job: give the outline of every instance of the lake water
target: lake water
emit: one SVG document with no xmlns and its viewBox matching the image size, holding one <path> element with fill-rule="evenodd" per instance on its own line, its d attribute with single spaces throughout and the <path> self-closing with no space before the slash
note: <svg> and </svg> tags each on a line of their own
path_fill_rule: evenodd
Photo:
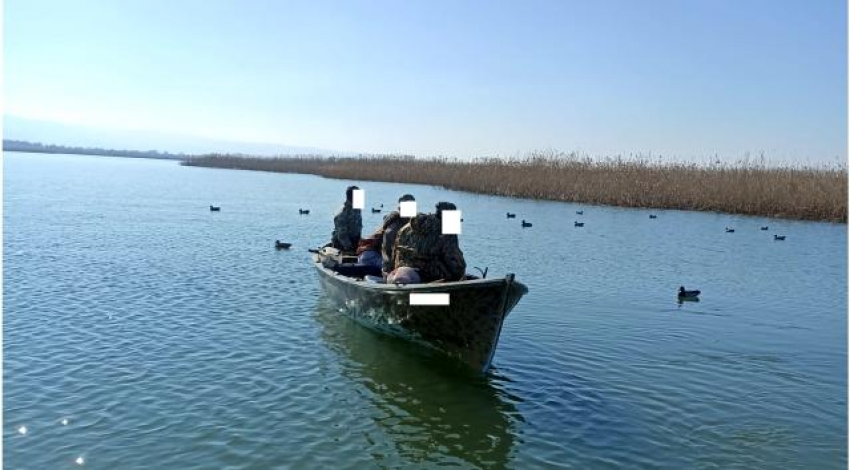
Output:
<svg viewBox="0 0 850 470">
<path fill-rule="evenodd" d="M 183 167 L 172 161 L 5 153 L 3 224 L 4 458 L 7 469 L 74 468 L 79 457 L 91 469 L 429 468 L 450 465 L 473 468 L 847 468 L 847 226 L 703 213 L 624 209 L 479 196 L 433 188 L 364 182 L 367 205 L 393 206 L 400 193 L 412 192 L 427 212 L 440 200 L 451 200 L 464 212 L 462 247 L 469 266 L 489 267 L 490 277 L 512 272 L 531 290 L 506 320 L 491 372 L 484 378 L 462 373 L 438 356 L 401 341 L 380 336 L 339 315 L 321 292 L 306 249 L 327 241 L 348 182 L 309 176 Z M 680 285 L 703 290 L 700 302 L 677 304 L 676 291 Z M 380 214 L 364 213 L 364 231 L 379 225 Z M 275 238 L 294 243 L 291 251 L 274 251 Z M 210 213 L 209 204 L 221 205 L 221 213 Z M 298 208 L 310 208 L 310 216 L 298 216 Z M 774 233 L 788 236 L 785 242 L 774 242 Z M 506 211 L 519 213 L 516 220 L 506 220 Z M 535 225 L 521 229 L 522 217 Z"/>
</svg>

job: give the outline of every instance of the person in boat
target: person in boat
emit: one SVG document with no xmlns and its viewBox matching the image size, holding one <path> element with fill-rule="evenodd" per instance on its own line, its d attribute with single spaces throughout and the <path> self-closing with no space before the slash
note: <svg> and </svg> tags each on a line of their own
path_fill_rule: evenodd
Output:
<svg viewBox="0 0 850 470">
<path fill-rule="evenodd" d="M 361 210 L 353 208 L 353 196 L 354 190 L 360 189 L 356 186 L 351 186 L 346 189 L 346 200 L 342 208 L 334 217 L 334 227 L 331 245 L 336 248 L 348 253 L 355 252 L 361 237 L 362 223 Z"/>
<path fill-rule="evenodd" d="M 383 234 L 381 251 L 382 255 L 382 271 L 385 278 L 394 269 L 393 260 L 393 255 L 397 237 L 399 230 L 409 222 L 411 218 L 401 217 L 401 203 L 407 201 L 415 201 L 415 197 L 410 194 L 405 194 L 398 199 L 399 206 L 398 210 L 392 211 L 384 217 L 381 230 Z"/>
<path fill-rule="evenodd" d="M 448 202 L 441 202 L 436 205 L 437 212 L 433 214 L 420 214 L 413 218 L 399 231 L 394 252 L 394 261 L 395 273 L 401 268 L 411 268 L 415 270 L 422 282 L 442 281 L 447 282 L 460 281 L 465 277 L 466 265 L 462 252 L 459 247 L 457 235 L 442 233 L 442 212 L 448 210 L 456 210 L 456 206 Z"/>
<path fill-rule="evenodd" d="M 340 264 L 333 267 L 332 269 L 343 275 L 351 277 L 362 278 L 368 275 L 378 277 L 382 275 L 381 269 L 382 261 L 380 250 L 383 235 L 380 231 L 360 240 L 356 252 L 358 257 L 356 264 Z"/>
</svg>

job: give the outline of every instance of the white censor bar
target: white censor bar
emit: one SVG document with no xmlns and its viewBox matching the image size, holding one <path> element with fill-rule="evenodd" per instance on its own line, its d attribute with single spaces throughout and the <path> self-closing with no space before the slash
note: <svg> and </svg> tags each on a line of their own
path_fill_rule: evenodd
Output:
<svg viewBox="0 0 850 470">
<path fill-rule="evenodd" d="M 363 210 L 365 206 L 365 191 L 361 189 L 353 190 L 352 197 L 352 208 L 357 209 Z"/>
<path fill-rule="evenodd" d="M 450 305 L 450 293 L 409 293 L 409 305 L 434 306 L 446 306 Z"/>
</svg>

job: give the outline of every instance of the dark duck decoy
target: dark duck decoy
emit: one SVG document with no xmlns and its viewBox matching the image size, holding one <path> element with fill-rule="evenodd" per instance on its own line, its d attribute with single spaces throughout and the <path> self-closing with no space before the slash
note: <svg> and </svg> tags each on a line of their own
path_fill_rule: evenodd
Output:
<svg viewBox="0 0 850 470">
<path fill-rule="evenodd" d="M 517 214 L 508 212 L 506 214 L 508 219 L 515 218 Z"/>
<path fill-rule="evenodd" d="M 727 233 L 733 233 L 736 231 L 733 229 L 731 229 L 727 227 L 725 229 L 726 234 Z"/>
<path fill-rule="evenodd" d="M 575 227 L 584 227 L 584 223 L 582 222 L 575 221 L 574 224 Z"/>
<path fill-rule="evenodd" d="M 685 290 L 684 286 L 680 286 L 678 293 L 678 299 L 697 299 L 701 292 L 700 290 Z"/>
<path fill-rule="evenodd" d="M 275 243 L 275 248 L 279 250 L 285 249 L 289 249 L 291 247 L 291 243 L 287 243 L 276 240 Z"/>
<path fill-rule="evenodd" d="M 300 209 L 299 207 L 299 214 L 302 215 L 306 215 L 310 213 L 309 209 Z"/>
<path fill-rule="evenodd" d="M 221 210 L 220 206 L 214 206 L 210 205 L 209 207 L 211 212 L 217 212 Z"/>
<path fill-rule="evenodd" d="M 579 215 L 583 215 L 583 210 L 579 210 L 581 211 L 576 211 L 576 214 Z"/>
<path fill-rule="evenodd" d="M 651 214 L 649 216 L 650 219 L 657 219 L 657 215 Z"/>
<path fill-rule="evenodd" d="M 778 235 L 774 235 L 774 240 L 777 241 L 784 241 L 786 237 L 787 236 L 781 235 L 783 236 Z"/>
<path fill-rule="evenodd" d="M 770 228 L 767 226 L 763 226 L 759 228 L 761 229 L 759 230 L 766 231 Z"/>
<path fill-rule="evenodd" d="M 521 221 L 521 225 L 523 228 L 532 227 L 532 225 L 530 222 L 526 222 L 524 219 Z"/>
<path fill-rule="evenodd" d="M 371 211 L 373 213 L 380 213 L 381 211 L 381 209 L 377 208 L 372 208 Z"/>
</svg>

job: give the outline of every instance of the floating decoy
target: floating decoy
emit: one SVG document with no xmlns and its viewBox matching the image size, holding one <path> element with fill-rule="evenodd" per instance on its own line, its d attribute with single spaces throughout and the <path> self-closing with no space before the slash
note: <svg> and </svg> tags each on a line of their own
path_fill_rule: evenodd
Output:
<svg viewBox="0 0 850 470">
<path fill-rule="evenodd" d="M 275 248 L 279 250 L 284 249 L 288 249 L 291 247 L 291 243 L 287 243 L 276 240 L 275 243 Z"/>
<path fill-rule="evenodd" d="M 774 240 L 777 241 L 784 241 L 786 237 L 787 236 L 781 235 L 783 236 L 778 235 L 774 235 Z"/>
<path fill-rule="evenodd" d="M 657 216 L 653 214 L 650 214 L 649 217 L 651 219 L 657 219 Z"/>
<path fill-rule="evenodd" d="M 583 227 L 584 225 L 584 223 L 582 222 L 575 221 L 574 224 L 575 227 Z"/>
<path fill-rule="evenodd" d="M 300 209 L 299 207 L 299 214 L 301 215 L 305 215 L 310 213 L 309 209 Z"/>
<path fill-rule="evenodd" d="M 532 224 L 528 222 L 527 222 L 523 219 L 521 222 L 521 226 L 524 228 L 528 227 L 532 227 Z"/>
<path fill-rule="evenodd" d="M 731 229 L 727 227 L 725 229 L 726 234 L 727 233 L 733 233 L 736 231 L 733 229 Z"/>
<path fill-rule="evenodd" d="M 210 211 L 215 212 L 217 212 L 221 210 L 220 205 L 219 207 L 210 205 Z"/>
<path fill-rule="evenodd" d="M 579 215 L 583 215 L 583 210 L 579 210 L 581 211 L 576 211 L 576 214 Z"/>
<path fill-rule="evenodd" d="M 506 214 L 508 219 L 517 217 L 516 216 L 516 214 L 514 213 L 507 212 Z"/>
<path fill-rule="evenodd" d="M 759 228 L 761 229 L 759 230 L 766 231 L 770 228 L 767 226 L 763 226 Z"/>
<path fill-rule="evenodd" d="M 377 208 L 372 208 L 371 211 L 373 213 L 380 213 L 381 211 L 381 209 Z"/>
<path fill-rule="evenodd" d="M 678 299 L 697 299 L 701 292 L 700 290 L 685 290 L 684 286 L 680 286 L 678 293 Z"/>
</svg>

